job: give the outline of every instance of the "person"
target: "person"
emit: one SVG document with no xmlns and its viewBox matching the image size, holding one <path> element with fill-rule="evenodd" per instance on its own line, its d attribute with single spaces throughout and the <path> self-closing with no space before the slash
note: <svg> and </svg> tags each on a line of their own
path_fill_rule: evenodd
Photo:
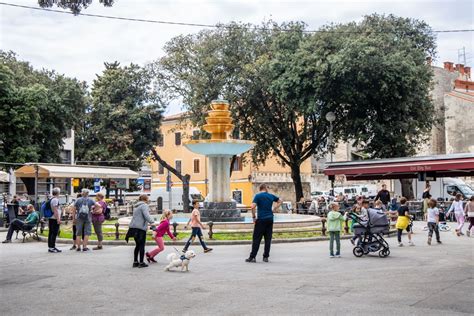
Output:
<svg viewBox="0 0 474 316">
<path fill-rule="evenodd" d="M 10 223 L 5 241 L 1 242 L 4 243 L 11 243 L 11 239 L 14 231 L 19 230 L 29 230 L 35 226 L 38 223 L 39 219 L 39 213 L 37 212 L 32 204 L 28 204 L 27 209 L 28 215 L 25 221 L 22 221 L 18 219 L 15 219 Z"/>
<path fill-rule="evenodd" d="M 92 224 L 94 228 L 94 231 L 97 236 L 98 242 L 97 246 L 92 249 L 95 250 L 100 250 L 104 248 L 102 243 L 103 239 L 102 227 L 104 220 L 105 222 L 105 217 L 104 213 L 107 207 L 107 205 L 104 200 L 105 196 L 101 192 L 97 192 L 96 197 L 97 201 L 92 209 Z"/>
<path fill-rule="evenodd" d="M 431 199 L 428 203 L 427 216 L 427 224 L 429 232 L 428 233 L 428 239 L 427 241 L 428 245 L 431 245 L 433 233 L 434 232 L 436 237 L 437 243 L 440 244 L 442 243 L 440 239 L 439 226 L 439 210 L 437 207 L 437 202 L 435 199 Z"/>
<path fill-rule="evenodd" d="M 81 251 L 81 237 L 78 233 L 84 230 L 84 234 L 82 242 L 82 251 L 87 252 L 91 250 L 87 247 L 89 238 L 92 232 L 92 223 L 91 225 L 92 217 L 92 209 L 95 205 L 94 201 L 88 197 L 89 191 L 88 189 L 82 189 L 81 193 L 81 197 L 76 201 L 74 205 L 75 209 L 76 225 L 76 243 L 77 247 L 76 251 Z"/>
<path fill-rule="evenodd" d="M 375 199 L 376 201 L 379 200 L 385 205 L 383 206 L 387 206 L 390 201 L 390 193 L 386 188 L 386 184 L 382 184 L 382 188 L 377 194 Z"/>
<path fill-rule="evenodd" d="M 370 205 L 369 200 L 363 199 L 361 205 L 361 219 L 363 220 L 367 220 L 369 219 L 368 215 L 369 203 Z"/>
<path fill-rule="evenodd" d="M 397 237 L 399 245 L 399 247 L 403 247 L 402 238 L 401 240 L 403 230 L 406 230 L 408 233 L 409 245 L 414 247 L 414 243 L 412 241 L 412 232 L 411 217 L 409 213 L 409 209 L 407 205 L 407 200 L 404 196 L 400 200 L 401 205 L 398 210 L 398 216 L 396 224 L 397 232 Z"/>
<path fill-rule="evenodd" d="M 299 214 L 303 214 L 307 213 L 307 210 L 305 201 L 304 197 L 301 197 L 299 201 L 299 202 L 296 203 L 297 207 L 297 213 Z"/>
<path fill-rule="evenodd" d="M 452 203 L 448 211 L 447 216 L 448 218 L 453 211 L 458 225 L 455 231 L 456 231 L 457 236 L 465 235 L 462 231 L 464 224 L 465 221 L 463 203 L 462 199 L 462 195 L 461 193 L 457 193 L 455 197 L 455 199 Z"/>
<path fill-rule="evenodd" d="M 186 252 L 193 241 L 195 240 L 196 236 L 199 238 L 200 243 L 204 250 L 204 253 L 208 253 L 214 249 L 208 247 L 204 241 L 202 231 L 204 227 L 200 220 L 199 201 L 196 200 L 192 202 L 193 210 L 190 218 L 184 228 L 186 229 L 189 224 L 191 224 L 192 232 L 182 251 L 184 253 Z"/>
<path fill-rule="evenodd" d="M 472 230 L 474 226 L 474 196 L 471 196 L 471 197 L 468 203 L 466 203 L 465 210 L 465 214 L 468 219 L 469 225 L 468 229 L 466 232 L 467 237 L 474 236 L 474 234 Z"/>
<path fill-rule="evenodd" d="M 379 210 L 381 210 L 386 211 L 383 209 L 384 205 L 383 202 L 380 200 L 376 200 L 374 203 L 374 209 Z"/>
<path fill-rule="evenodd" d="M 74 206 L 75 202 L 75 200 L 72 201 L 74 202 L 70 205 L 69 210 L 69 218 L 72 219 L 72 223 L 73 223 L 72 227 L 73 233 L 72 235 L 73 245 L 70 249 L 71 250 L 76 250 L 81 245 L 81 241 L 84 240 L 84 225 L 82 228 L 81 234 L 81 238 L 77 244 L 77 230 L 76 221 L 77 223 L 76 214 L 76 210 Z M 77 194 L 77 199 L 81 198 L 81 194 Z"/>
<path fill-rule="evenodd" d="M 61 213 L 62 215 L 61 209 L 59 203 L 60 188 L 56 187 L 52 191 L 53 198 L 50 201 L 51 209 L 53 213 L 53 217 L 49 218 L 48 225 L 49 229 L 48 236 L 48 252 L 53 253 L 58 253 L 63 252 L 56 248 L 56 239 L 58 235 L 61 222 Z"/>
<path fill-rule="evenodd" d="M 154 239 L 158 247 L 149 252 L 145 253 L 147 261 L 156 263 L 155 256 L 164 250 L 164 242 L 163 237 L 165 233 L 174 241 L 176 241 L 176 237 L 171 233 L 170 226 L 170 221 L 173 217 L 173 213 L 169 210 L 165 210 L 161 217 L 159 226 L 154 230 Z"/>
<path fill-rule="evenodd" d="M 278 197 L 268 192 L 268 186 L 265 184 L 261 184 L 259 188 L 260 192 L 255 195 L 251 206 L 252 216 L 254 224 L 254 228 L 252 240 L 252 249 L 250 255 L 245 261 L 255 263 L 261 240 L 264 236 L 265 241 L 263 257 L 263 261 L 267 263 L 270 254 L 271 242 L 273 230 L 273 221 L 274 217 L 273 213 L 279 208 L 283 201 Z M 255 211 L 257 209 L 257 216 L 256 218 Z"/>
<path fill-rule="evenodd" d="M 18 216 L 19 210 L 19 199 L 17 195 L 14 195 L 10 203 L 11 205 L 12 203 L 13 210 L 16 218 Z M 7 227 L 9 227 L 10 223 L 10 215 L 7 209 L 6 216 L 6 223 L 8 224 Z M 13 218 L 11 221 L 12 221 L 15 219 Z"/>
<path fill-rule="evenodd" d="M 313 197 L 308 211 L 310 211 L 314 213 L 315 214 L 319 213 L 318 212 L 319 206 L 318 199 L 317 197 Z"/>
<path fill-rule="evenodd" d="M 430 183 L 429 181 L 426 181 L 425 188 L 422 195 L 423 201 L 423 207 L 422 212 L 423 210 L 423 216 L 426 216 L 427 212 L 427 210 L 429 207 L 429 205 L 428 204 L 432 197 L 430 193 L 431 188 Z"/>
<path fill-rule="evenodd" d="M 329 205 L 329 212 L 327 217 L 328 229 L 330 237 L 329 249 L 330 251 L 330 258 L 336 258 L 334 257 L 340 258 L 340 233 L 342 229 L 342 224 L 346 218 L 346 214 L 342 215 L 339 211 L 340 207 L 338 202 L 331 202 Z M 336 253 L 334 253 L 334 240 L 336 243 Z"/>
<path fill-rule="evenodd" d="M 147 223 L 152 224 L 154 223 L 154 219 L 150 216 L 148 203 L 149 199 L 148 195 L 142 193 L 139 198 L 134 210 L 132 219 L 129 225 L 129 229 L 127 233 L 125 238 L 127 242 L 130 237 L 133 237 L 135 242 L 134 259 L 132 267 L 144 268 L 149 266 L 144 262 L 145 247 L 146 241 L 146 232 L 148 227 Z"/>
</svg>

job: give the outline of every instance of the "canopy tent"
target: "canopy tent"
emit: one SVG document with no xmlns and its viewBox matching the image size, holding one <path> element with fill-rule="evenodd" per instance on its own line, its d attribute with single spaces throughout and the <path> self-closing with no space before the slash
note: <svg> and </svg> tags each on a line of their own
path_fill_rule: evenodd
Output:
<svg viewBox="0 0 474 316">
<path fill-rule="evenodd" d="M 48 164 L 28 164 L 15 171 L 16 177 L 25 178 L 33 178 L 37 176 L 40 178 L 94 178 L 108 179 L 112 178 L 135 179 L 139 177 L 139 174 L 127 168 L 81 165 L 70 165 Z M 38 173 L 36 173 L 36 166 L 38 169 Z"/>
<path fill-rule="evenodd" d="M 9 182 L 9 174 L 7 172 L 1 171 L 0 172 L 0 182 Z"/>
<path fill-rule="evenodd" d="M 367 180 L 390 179 L 417 178 L 420 173 L 425 173 L 430 176 L 435 177 L 461 177 L 474 176 L 474 153 L 469 153 L 465 154 L 457 154 L 415 157 L 410 157 L 390 159 L 382 159 L 342 162 L 330 163 L 324 171 L 324 174 L 331 178 L 338 175 L 344 175 L 347 180 Z"/>
</svg>

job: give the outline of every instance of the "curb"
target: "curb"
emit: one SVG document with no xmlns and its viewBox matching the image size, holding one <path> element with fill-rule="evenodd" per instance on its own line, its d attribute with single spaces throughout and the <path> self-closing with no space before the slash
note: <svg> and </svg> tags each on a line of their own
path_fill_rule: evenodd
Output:
<svg viewBox="0 0 474 316">
<path fill-rule="evenodd" d="M 294 243 L 305 242 L 326 241 L 330 240 L 328 236 L 323 236 L 319 237 L 304 238 L 282 239 L 272 239 L 272 243 Z M 215 240 L 205 239 L 206 244 L 211 245 L 251 245 L 253 240 Z M 101 243 L 104 245 L 119 246 L 135 246 L 135 243 L 131 240 L 128 244 L 125 240 L 122 239 L 118 240 L 105 240 Z M 164 245 L 171 246 L 183 246 L 187 243 L 184 241 L 177 241 L 175 242 L 166 240 Z M 73 243 L 71 239 L 57 238 L 57 243 L 64 244 L 71 244 Z M 353 235 L 344 235 L 339 239 L 344 240 L 350 239 Z M 47 242 L 47 237 L 39 236 L 39 241 L 43 242 Z M 90 245 L 97 245 L 97 240 L 91 240 L 87 243 Z M 156 243 L 152 241 L 147 241 L 145 245 L 152 246 Z M 396 230 L 391 230 L 387 236 L 387 237 L 391 237 L 391 234 L 396 233 Z M 264 242 L 262 239 L 262 245 Z"/>
</svg>

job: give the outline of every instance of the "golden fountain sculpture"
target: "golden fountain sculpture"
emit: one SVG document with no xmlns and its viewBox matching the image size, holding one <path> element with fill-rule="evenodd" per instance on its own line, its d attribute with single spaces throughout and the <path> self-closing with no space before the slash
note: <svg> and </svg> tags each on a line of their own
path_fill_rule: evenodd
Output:
<svg viewBox="0 0 474 316">
<path fill-rule="evenodd" d="M 211 110 L 207 111 L 206 124 L 202 128 L 207 132 L 211 134 L 211 139 L 199 140 L 192 140 L 184 143 L 184 146 L 191 151 L 198 154 L 204 155 L 209 159 L 207 180 L 209 181 L 209 194 L 207 200 L 204 204 L 204 208 L 201 212 L 202 220 L 207 221 L 211 220 L 219 222 L 244 220 L 240 215 L 240 210 L 237 209 L 235 202 L 231 200 L 230 181 L 230 163 L 232 156 L 244 153 L 251 149 L 256 143 L 246 140 L 229 139 L 229 135 L 232 131 L 234 127 L 232 123 L 231 112 L 229 109 L 229 102 L 224 100 L 216 100 L 211 102 Z"/>
</svg>

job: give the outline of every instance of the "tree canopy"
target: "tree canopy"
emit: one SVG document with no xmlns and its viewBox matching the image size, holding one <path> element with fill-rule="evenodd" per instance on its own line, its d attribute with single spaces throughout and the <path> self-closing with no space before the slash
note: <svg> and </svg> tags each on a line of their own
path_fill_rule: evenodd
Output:
<svg viewBox="0 0 474 316">
<path fill-rule="evenodd" d="M 60 162 L 60 153 L 67 130 L 78 126 L 87 103 L 87 97 L 86 84 L 49 70 L 36 70 L 27 62 L 19 61 L 14 53 L 0 51 L 0 145 L 0 161 L 21 163 L 26 162 Z"/>
<path fill-rule="evenodd" d="M 50 8 L 55 5 L 63 9 L 69 9 L 72 13 L 76 15 L 80 13 L 84 9 L 88 8 L 92 4 L 93 0 L 38 0 L 39 6 L 43 8 Z M 114 4 L 114 0 L 98 0 L 98 2 L 102 4 L 106 7 L 110 7 Z"/>
</svg>

